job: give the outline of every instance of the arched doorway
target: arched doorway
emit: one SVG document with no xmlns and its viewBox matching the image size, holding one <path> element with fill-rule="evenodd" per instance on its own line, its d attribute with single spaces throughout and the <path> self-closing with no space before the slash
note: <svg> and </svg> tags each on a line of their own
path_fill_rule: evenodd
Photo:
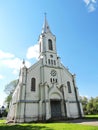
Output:
<svg viewBox="0 0 98 130">
<path fill-rule="evenodd" d="M 59 92 L 57 93 L 52 93 L 50 96 L 50 100 L 51 114 L 51 118 L 56 118 L 57 119 L 61 117 L 62 117 L 62 96 Z"/>
<path fill-rule="evenodd" d="M 51 117 L 54 118 L 58 118 L 62 116 L 61 107 L 61 100 L 51 100 L 50 104 L 51 102 Z"/>
</svg>

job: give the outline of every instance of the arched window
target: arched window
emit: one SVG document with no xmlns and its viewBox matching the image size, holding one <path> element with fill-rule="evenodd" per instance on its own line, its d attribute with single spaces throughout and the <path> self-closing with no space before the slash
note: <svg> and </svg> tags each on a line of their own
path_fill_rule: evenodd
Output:
<svg viewBox="0 0 98 130">
<path fill-rule="evenodd" d="M 40 43 L 40 53 L 41 51 L 41 41 Z"/>
<path fill-rule="evenodd" d="M 52 78 L 50 78 L 50 82 L 52 83 Z"/>
<path fill-rule="evenodd" d="M 50 64 L 50 59 L 48 59 L 48 64 Z"/>
<path fill-rule="evenodd" d="M 72 93 L 70 83 L 68 80 L 67 84 L 68 88 L 68 92 L 71 93 Z"/>
<path fill-rule="evenodd" d="M 56 84 L 58 82 L 56 78 Z"/>
<path fill-rule="evenodd" d="M 49 50 L 53 50 L 52 40 L 50 38 L 48 41 L 48 46 Z"/>
<path fill-rule="evenodd" d="M 35 91 L 36 85 L 36 80 L 37 79 L 33 78 L 31 80 L 31 91 Z"/>
<path fill-rule="evenodd" d="M 56 61 L 54 59 L 54 65 L 56 65 Z"/>
<path fill-rule="evenodd" d="M 51 65 L 53 65 L 53 60 L 51 58 Z"/>
</svg>

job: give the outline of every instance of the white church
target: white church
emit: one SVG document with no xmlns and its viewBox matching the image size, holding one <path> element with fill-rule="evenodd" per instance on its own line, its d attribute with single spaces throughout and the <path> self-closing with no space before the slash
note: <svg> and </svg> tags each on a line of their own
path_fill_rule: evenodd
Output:
<svg viewBox="0 0 98 130">
<path fill-rule="evenodd" d="M 26 67 L 25 62 L 23 62 L 23 66 L 20 71 L 18 84 L 12 96 L 12 100 L 10 104 L 9 111 L 7 119 L 8 121 L 19 122 L 27 122 L 40 121 L 55 120 L 74 118 L 78 118 L 83 116 L 83 111 L 79 96 L 78 89 L 76 85 L 75 79 L 75 75 L 71 74 L 67 68 L 60 62 L 60 59 L 57 54 L 56 45 L 56 36 L 52 34 L 46 18 L 46 15 L 45 17 L 44 24 L 40 35 L 38 40 L 39 46 L 39 60 L 38 62 L 34 64 L 29 68 Z"/>
</svg>

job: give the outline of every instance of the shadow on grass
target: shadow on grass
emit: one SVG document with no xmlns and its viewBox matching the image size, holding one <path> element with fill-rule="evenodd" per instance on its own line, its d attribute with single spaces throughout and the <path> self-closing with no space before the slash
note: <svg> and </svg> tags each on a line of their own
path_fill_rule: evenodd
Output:
<svg viewBox="0 0 98 130">
<path fill-rule="evenodd" d="M 73 119 L 72 117 L 72 119 L 68 119 L 55 121 L 55 120 L 53 121 L 49 120 L 51 121 L 46 123 L 81 123 L 85 122 L 83 123 L 90 122 L 88 123 L 98 121 L 98 116 L 94 116 L 96 115 L 92 116 L 87 116 L 80 118 Z"/>
<path fill-rule="evenodd" d="M 85 122 L 83 123 L 90 122 L 88 123 L 98 121 L 98 117 L 93 116 L 91 117 L 86 117 L 75 119 L 70 120 L 70 119 L 64 122 L 69 123 L 81 123 Z"/>
<path fill-rule="evenodd" d="M 7 125 L 3 124 L 0 126 L 0 130 L 45 130 L 43 129 L 48 130 L 54 130 L 50 128 L 45 126 L 37 126 L 33 125 L 35 126 L 31 125 L 23 125 L 25 126 L 21 125 Z"/>
<path fill-rule="evenodd" d="M 98 116 L 86 116 L 82 119 L 93 119 L 98 120 Z"/>
</svg>

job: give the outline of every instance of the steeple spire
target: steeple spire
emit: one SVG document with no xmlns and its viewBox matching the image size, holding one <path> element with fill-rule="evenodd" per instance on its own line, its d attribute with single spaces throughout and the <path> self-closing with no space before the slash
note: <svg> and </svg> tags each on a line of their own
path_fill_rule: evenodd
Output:
<svg viewBox="0 0 98 130">
<path fill-rule="evenodd" d="M 27 67 L 25 65 L 25 60 L 23 58 L 22 64 L 22 68 L 23 68 Z"/>
<path fill-rule="evenodd" d="M 42 33 L 46 33 L 51 32 L 50 29 L 50 28 L 47 21 L 46 17 L 46 13 L 43 15 L 45 15 L 44 18 L 44 25 L 43 23 Z"/>
</svg>

